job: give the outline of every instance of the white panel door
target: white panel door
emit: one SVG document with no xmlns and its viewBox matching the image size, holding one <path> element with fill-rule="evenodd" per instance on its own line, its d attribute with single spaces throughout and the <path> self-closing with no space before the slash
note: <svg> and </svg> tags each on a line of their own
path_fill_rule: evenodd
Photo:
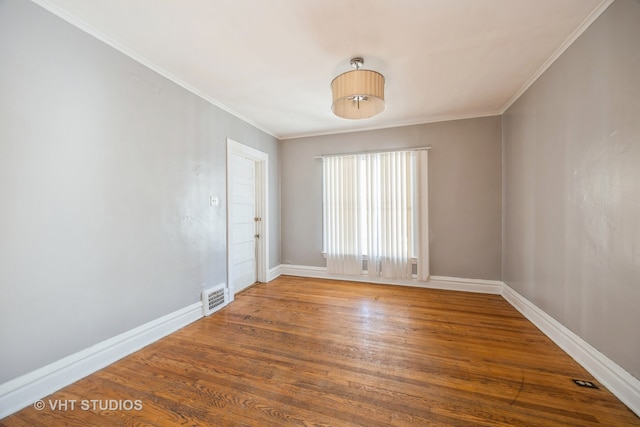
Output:
<svg viewBox="0 0 640 427">
<path fill-rule="evenodd" d="M 230 187 L 229 224 L 229 232 L 230 260 L 229 264 L 232 289 L 236 293 L 255 283 L 257 279 L 256 260 L 256 192 L 255 161 L 237 155 L 231 154 L 228 174 Z"/>
</svg>

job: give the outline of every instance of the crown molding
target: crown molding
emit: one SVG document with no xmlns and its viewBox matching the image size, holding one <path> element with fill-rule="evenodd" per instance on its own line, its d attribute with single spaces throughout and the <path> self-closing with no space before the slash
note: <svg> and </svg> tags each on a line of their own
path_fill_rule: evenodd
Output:
<svg viewBox="0 0 640 427">
<path fill-rule="evenodd" d="M 232 109 L 174 75 L 167 70 L 151 61 L 142 55 L 96 29 L 47 0 L 30 0 L 34 3 L 79 29 L 104 43 L 137 62 L 155 72 L 193 94 L 259 130 L 277 139 L 280 138 L 271 131 L 262 127 L 254 121 Z"/>
<path fill-rule="evenodd" d="M 500 110 L 498 114 L 501 115 L 505 113 L 538 79 L 549 68 L 589 27 L 615 0 L 601 0 L 600 4 L 582 22 L 531 77 L 514 94 Z"/>
</svg>

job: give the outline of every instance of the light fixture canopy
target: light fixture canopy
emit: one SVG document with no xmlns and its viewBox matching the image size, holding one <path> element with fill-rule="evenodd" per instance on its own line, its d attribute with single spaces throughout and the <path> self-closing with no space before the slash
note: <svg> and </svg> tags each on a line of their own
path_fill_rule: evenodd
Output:
<svg viewBox="0 0 640 427">
<path fill-rule="evenodd" d="M 362 119 L 371 117 L 383 111 L 385 107 L 384 94 L 384 88 L 385 80 L 383 75 L 377 72 L 370 70 L 361 69 L 364 63 L 363 58 L 353 58 L 350 63 L 355 69 L 344 73 L 336 77 L 331 83 L 331 87 L 333 96 L 332 111 L 339 117 L 350 119 Z"/>
</svg>

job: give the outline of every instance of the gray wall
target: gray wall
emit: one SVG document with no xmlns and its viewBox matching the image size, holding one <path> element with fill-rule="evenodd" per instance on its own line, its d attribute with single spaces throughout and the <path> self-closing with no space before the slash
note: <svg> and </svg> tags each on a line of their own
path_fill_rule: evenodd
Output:
<svg viewBox="0 0 640 427">
<path fill-rule="evenodd" d="M 503 278 L 505 282 L 636 377 L 640 378 L 640 178 L 640 18 L 640 2 L 636 0 L 617 0 L 605 12 L 503 116 L 504 192 L 504 217 Z"/>
<path fill-rule="evenodd" d="M 326 266 L 322 252 L 322 162 L 313 158 L 318 155 L 395 148 L 432 146 L 429 155 L 429 202 L 431 275 L 500 280 L 501 274 L 501 117 L 489 117 L 361 132 L 293 139 L 281 141 L 282 189 L 282 263 L 312 266 Z"/>
<path fill-rule="evenodd" d="M 0 384 L 11 379 L 198 301 L 203 287 L 226 282 L 226 140 L 227 136 L 270 154 L 271 267 L 280 264 L 278 141 L 197 97 L 28 1 L 0 0 Z M 209 195 L 219 196 L 222 202 L 218 208 L 209 207 Z"/>
</svg>

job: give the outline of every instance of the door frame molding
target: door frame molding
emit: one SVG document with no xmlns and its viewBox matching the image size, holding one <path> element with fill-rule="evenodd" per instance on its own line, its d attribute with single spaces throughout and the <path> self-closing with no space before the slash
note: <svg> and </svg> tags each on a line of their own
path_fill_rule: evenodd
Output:
<svg viewBox="0 0 640 427">
<path fill-rule="evenodd" d="M 269 241 L 268 192 L 268 154 L 227 137 L 226 175 L 227 189 L 227 218 L 226 222 L 227 232 L 227 286 L 229 289 L 229 301 L 233 301 L 235 292 L 232 288 L 231 266 L 230 227 L 230 202 L 231 198 L 230 171 L 231 156 L 236 155 L 246 158 L 255 162 L 256 192 L 255 197 L 256 215 L 262 219 L 257 224 L 256 230 L 260 237 L 257 243 L 257 254 L 256 258 L 257 266 L 257 275 L 256 280 L 259 282 L 268 282 Z"/>
</svg>

